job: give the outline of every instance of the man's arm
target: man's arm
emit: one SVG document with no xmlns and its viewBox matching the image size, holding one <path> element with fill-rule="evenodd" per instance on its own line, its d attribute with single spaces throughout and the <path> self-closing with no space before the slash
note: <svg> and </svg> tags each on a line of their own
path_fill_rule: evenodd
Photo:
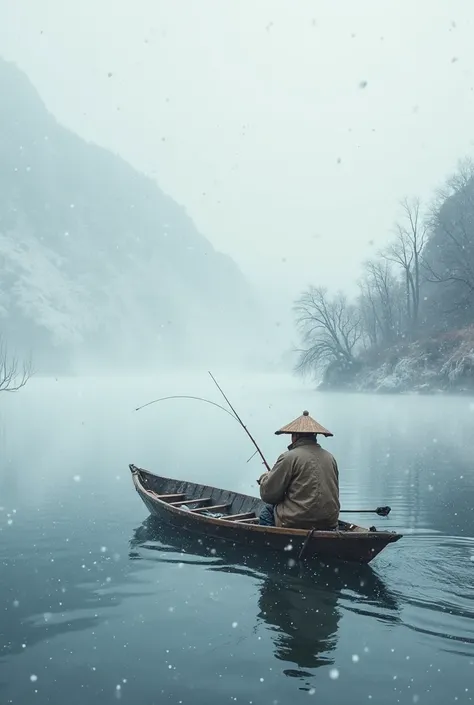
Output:
<svg viewBox="0 0 474 705">
<path fill-rule="evenodd" d="M 292 462 L 288 454 L 284 454 L 279 457 L 271 471 L 263 474 L 259 479 L 261 499 L 265 502 L 271 504 L 279 504 L 284 498 L 292 476 Z"/>
<path fill-rule="evenodd" d="M 339 487 L 339 472 L 338 465 L 336 460 L 333 455 L 333 465 L 335 473 L 337 483 L 338 489 Z"/>
</svg>

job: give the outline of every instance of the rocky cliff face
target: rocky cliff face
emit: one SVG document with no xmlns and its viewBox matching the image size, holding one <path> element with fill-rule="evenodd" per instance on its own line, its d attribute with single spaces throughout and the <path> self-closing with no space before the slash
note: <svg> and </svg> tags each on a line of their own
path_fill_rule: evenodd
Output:
<svg viewBox="0 0 474 705">
<path fill-rule="evenodd" d="M 57 123 L 23 73 L 11 64 L 0 60 L 0 330 L 9 343 L 21 351 L 32 351 L 37 369 L 67 369 L 79 360 L 107 365 L 204 363 L 216 359 L 236 362 L 253 354 L 257 322 L 256 303 L 244 277 L 231 259 L 217 252 L 199 232 L 183 208 L 162 192 L 152 180 L 142 175 L 116 155 L 86 142 Z"/>
</svg>

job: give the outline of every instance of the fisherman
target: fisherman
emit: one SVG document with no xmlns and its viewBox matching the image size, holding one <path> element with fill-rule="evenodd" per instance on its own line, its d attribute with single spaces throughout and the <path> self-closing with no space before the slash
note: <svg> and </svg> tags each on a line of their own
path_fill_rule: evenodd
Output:
<svg viewBox="0 0 474 705">
<path fill-rule="evenodd" d="M 265 504 L 260 514 L 259 521 L 260 525 L 290 528 L 329 530 L 337 529 L 340 506 L 339 495 L 338 467 L 335 458 L 317 443 L 317 434 L 329 437 L 334 435 L 309 416 L 309 411 L 304 411 L 303 415 L 277 431 L 275 435 L 290 434 L 292 440 L 287 452 L 283 453 L 269 472 L 265 472 L 258 480 L 261 498 Z"/>
</svg>

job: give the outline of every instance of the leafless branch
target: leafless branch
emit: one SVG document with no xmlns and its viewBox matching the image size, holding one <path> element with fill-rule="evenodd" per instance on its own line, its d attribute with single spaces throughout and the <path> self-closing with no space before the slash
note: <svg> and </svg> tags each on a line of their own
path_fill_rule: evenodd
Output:
<svg viewBox="0 0 474 705">
<path fill-rule="evenodd" d="M 422 207 L 419 199 L 410 199 L 406 198 L 401 201 L 402 221 L 395 226 L 395 239 L 383 254 L 384 259 L 400 267 L 403 274 L 405 290 L 406 312 L 407 320 L 411 328 L 415 327 L 418 321 L 420 301 L 420 292 L 422 281 L 422 253 L 428 240 L 430 229 L 430 221 L 422 213 Z"/>
<path fill-rule="evenodd" d="M 310 287 L 297 301 L 294 308 L 296 314 L 298 327 L 305 347 L 299 351 L 300 355 L 298 369 L 302 371 L 308 371 L 335 360 L 343 360 L 349 363 L 353 361 L 353 352 L 362 335 L 361 319 L 359 310 L 348 302 L 344 294 L 340 293 L 332 298 L 328 296 L 326 289 L 322 287 Z"/>
<path fill-rule="evenodd" d="M 9 356 L 6 344 L 0 340 L 0 392 L 14 392 L 18 391 L 26 385 L 33 373 L 31 361 L 24 362 L 20 364 L 16 356 Z"/>
</svg>

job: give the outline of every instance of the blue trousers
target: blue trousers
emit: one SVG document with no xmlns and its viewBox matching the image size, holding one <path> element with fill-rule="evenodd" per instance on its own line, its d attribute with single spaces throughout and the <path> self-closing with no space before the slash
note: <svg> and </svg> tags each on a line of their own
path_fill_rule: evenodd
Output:
<svg viewBox="0 0 474 705">
<path fill-rule="evenodd" d="M 275 521 L 274 506 L 270 504 L 265 504 L 262 509 L 260 513 L 259 520 L 259 524 L 265 526 L 275 526 Z"/>
</svg>

